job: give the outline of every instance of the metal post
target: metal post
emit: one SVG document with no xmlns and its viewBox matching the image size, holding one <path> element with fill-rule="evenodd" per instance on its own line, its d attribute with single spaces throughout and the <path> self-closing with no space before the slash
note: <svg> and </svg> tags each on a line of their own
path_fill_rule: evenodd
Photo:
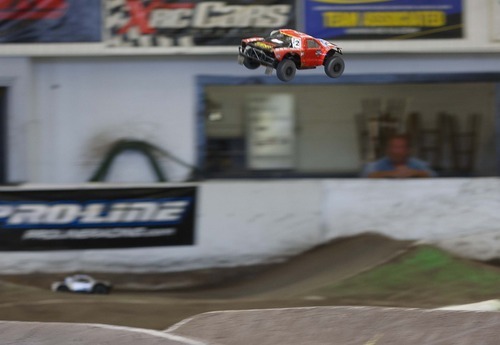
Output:
<svg viewBox="0 0 500 345">
<path fill-rule="evenodd" d="M 497 175 L 500 176 L 500 83 L 497 83 L 495 87 L 495 108 L 494 106 L 495 112 L 495 133 L 496 157 Z"/>
<path fill-rule="evenodd" d="M 3 87 L 0 90 L 0 184 L 4 184 L 7 183 L 7 154 L 8 150 L 7 145 L 8 144 L 7 135 L 7 88 Z"/>
</svg>

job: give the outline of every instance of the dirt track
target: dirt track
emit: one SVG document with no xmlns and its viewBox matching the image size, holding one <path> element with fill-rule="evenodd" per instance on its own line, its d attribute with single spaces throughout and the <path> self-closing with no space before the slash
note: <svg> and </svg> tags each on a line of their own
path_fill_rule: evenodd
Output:
<svg viewBox="0 0 500 345">
<path fill-rule="evenodd" d="M 222 277 L 232 277 L 229 281 L 210 288 L 198 288 L 193 290 L 170 292 L 136 292 L 119 290 L 107 296 L 84 295 L 53 293 L 44 288 L 0 282 L 0 319 L 5 320 L 32 321 L 53 321 L 103 323 L 157 329 L 164 329 L 178 321 L 201 312 L 218 310 L 330 305 L 341 305 L 346 303 L 332 295 L 317 296 L 313 293 L 326 285 L 331 285 L 358 274 L 390 260 L 412 247 L 412 242 L 397 241 L 373 234 L 338 240 L 307 252 L 283 264 L 272 266 L 258 273 L 247 268 L 242 276 L 237 279 L 240 268 L 231 273 L 218 271 Z M 434 306 L 423 300 L 413 300 L 409 298 L 403 306 L 399 301 L 384 300 L 362 301 L 368 305 L 424 307 Z M 3 280 L 34 285 L 47 286 L 46 281 L 55 278 L 50 276 L 4 276 Z M 195 275 L 197 283 L 201 283 L 199 271 L 175 277 L 190 281 L 189 274 Z M 151 283 L 160 284 L 162 275 L 158 277 L 150 277 Z M 211 283 L 219 279 L 211 276 L 206 282 Z M 358 304 L 351 299 L 348 304 Z M 123 281 L 124 277 L 117 277 Z"/>
<path fill-rule="evenodd" d="M 340 239 L 315 248 L 294 258 L 283 264 L 268 269 L 252 277 L 247 277 L 243 280 L 230 283 L 211 289 L 203 291 L 202 297 L 219 298 L 250 298 L 281 299 L 306 297 L 308 292 L 316 289 L 326 284 L 332 284 L 340 281 L 388 261 L 406 250 L 413 244 L 409 241 L 398 241 L 374 234 L 367 234 L 362 236 Z M 197 297 L 195 293 L 192 297 Z"/>
</svg>

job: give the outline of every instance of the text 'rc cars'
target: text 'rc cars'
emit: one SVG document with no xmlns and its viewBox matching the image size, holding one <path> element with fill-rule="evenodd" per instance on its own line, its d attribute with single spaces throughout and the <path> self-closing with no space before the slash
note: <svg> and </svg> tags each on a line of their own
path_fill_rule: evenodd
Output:
<svg viewBox="0 0 500 345">
<path fill-rule="evenodd" d="M 340 47 L 326 40 L 315 38 L 304 33 L 289 29 L 279 29 L 271 32 L 270 36 L 265 38 L 261 37 L 255 37 L 243 39 L 239 48 L 239 54 L 238 61 L 249 69 L 255 69 L 262 65 L 266 67 L 266 73 L 271 74 L 273 69 L 276 69 L 277 77 L 282 81 L 288 82 L 294 78 L 297 69 L 312 69 L 323 65 L 326 75 L 332 78 L 336 78 L 341 76 L 345 67 Z"/>
<path fill-rule="evenodd" d="M 63 281 L 54 282 L 51 287 L 52 291 L 63 292 L 93 293 L 96 294 L 106 294 L 110 293 L 112 286 L 109 282 L 96 280 L 88 275 L 80 274 L 75 275 L 66 277 Z"/>
</svg>

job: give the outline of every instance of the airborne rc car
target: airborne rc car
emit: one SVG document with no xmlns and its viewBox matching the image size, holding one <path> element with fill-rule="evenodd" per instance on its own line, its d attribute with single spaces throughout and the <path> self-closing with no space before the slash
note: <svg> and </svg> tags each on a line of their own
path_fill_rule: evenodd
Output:
<svg viewBox="0 0 500 345">
<path fill-rule="evenodd" d="M 51 287 L 52 291 L 61 292 L 72 292 L 85 293 L 102 294 L 106 294 L 110 293 L 112 286 L 109 282 L 97 280 L 87 275 L 81 274 L 69 276 L 62 281 L 54 282 Z"/>
<path fill-rule="evenodd" d="M 291 81 L 294 77 L 297 69 L 313 69 L 319 66 L 324 66 L 325 74 L 333 79 L 341 76 L 344 70 L 345 65 L 341 56 L 342 52 L 340 47 L 326 40 L 315 38 L 309 35 L 290 29 L 279 29 L 271 32 L 270 36 L 265 38 L 261 37 L 255 37 L 243 39 L 239 48 L 239 54 L 238 61 L 249 69 L 255 69 L 262 65 L 266 67 L 266 73 L 271 74 L 273 69 L 276 69 L 277 77 L 282 81 L 286 82 Z"/>
</svg>

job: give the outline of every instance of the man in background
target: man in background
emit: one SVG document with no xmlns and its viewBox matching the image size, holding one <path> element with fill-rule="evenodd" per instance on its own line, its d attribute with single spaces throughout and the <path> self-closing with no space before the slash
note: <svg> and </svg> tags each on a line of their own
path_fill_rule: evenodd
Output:
<svg viewBox="0 0 500 345">
<path fill-rule="evenodd" d="M 409 137 L 405 135 L 395 135 L 389 139 L 387 143 L 386 156 L 376 161 L 366 165 L 362 173 L 362 177 L 375 178 L 413 178 L 434 177 L 438 175 L 432 170 L 431 170 L 427 163 L 411 156 L 411 147 Z"/>
</svg>

